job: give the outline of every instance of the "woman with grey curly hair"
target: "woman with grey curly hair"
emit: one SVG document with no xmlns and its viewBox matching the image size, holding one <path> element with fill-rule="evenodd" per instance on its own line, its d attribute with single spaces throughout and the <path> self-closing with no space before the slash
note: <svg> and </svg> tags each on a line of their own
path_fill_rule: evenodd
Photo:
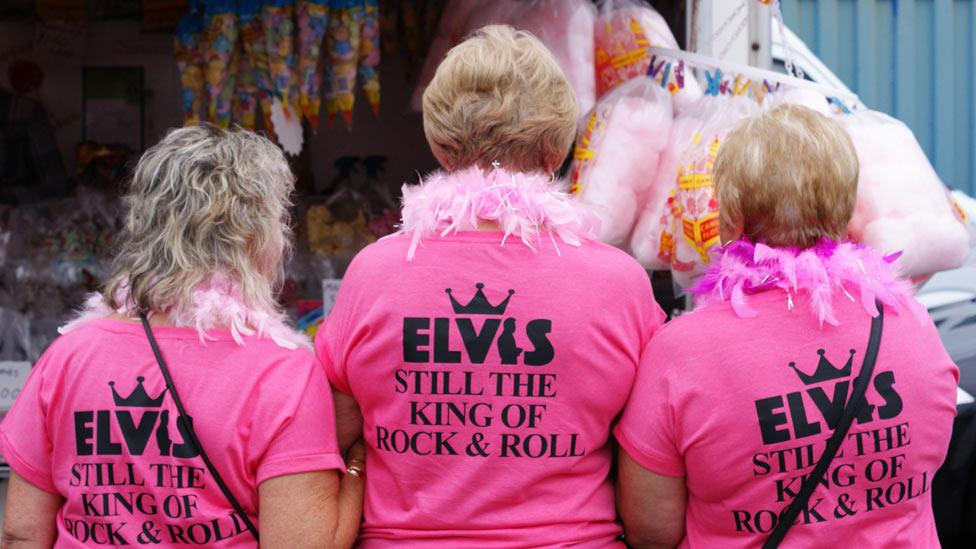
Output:
<svg viewBox="0 0 976 549">
<path fill-rule="evenodd" d="M 287 326 L 275 297 L 283 278 L 283 259 L 290 245 L 288 203 L 294 180 L 281 150 L 257 134 L 204 125 L 174 130 L 140 159 L 125 199 L 128 212 L 113 268 L 102 293 L 91 296 L 83 313 L 62 329 L 62 335 L 41 357 L 0 430 L 0 450 L 12 469 L 3 533 L 4 546 L 86 546 L 96 544 L 201 545 L 231 547 L 275 547 L 344 547 L 353 544 L 360 520 L 362 496 L 362 449 L 352 448 L 345 463 L 337 448 L 334 413 L 328 384 L 302 336 Z M 340 482 L 337 470 L 349 472 Z"/>
</svg>

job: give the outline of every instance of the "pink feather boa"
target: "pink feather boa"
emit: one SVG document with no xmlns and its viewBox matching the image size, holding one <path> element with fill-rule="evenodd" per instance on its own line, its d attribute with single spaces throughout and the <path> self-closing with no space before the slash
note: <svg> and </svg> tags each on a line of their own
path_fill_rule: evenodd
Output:
<svg viewBox="0 0 976 549">
<path fill-rule="evenodd" d="M 282 311 L 267 311 L 251 308 L 246 305 L 239 285 L 218 274 L 209 281 L 193 290 L 191 302 L 187 307 L 172 306 L 167 312 L 172 323 L 179 327 L 192 327 L 196 329 L 203 344 L 215 339 L 206 332 L 219 327 L 228 329 L 237 344 L 244 345 L 244 337 L 268 337 L 281 347 L 295 349 L 300 347 L 311 348 L 311 344 L 306 336 L 288 326 Z M 59 333 L 64 334 L 89 321 L 104 318 L 114 313 L 134 318 L 138 315 L 136 307 L 129 302 L 127 294 L 118 296 L 117 302 L 128 304 L 113 311 L 100 293 L 92 293 L 76 317 L 59 329 Z"/>
<path fill-rule="evenodd" d="M 407 258 L 412 259 L 418 246 L 423 238 L 435 234 L 445 235 L 462 230 L 477 230 L 479 221 L 496 222 L 503 234 L 501 245 L 512 235 L 518 236 L 524 244 L 535 250 L 547 236 L 558 252 L 555 236 L 568 245 L 579 246 L 583 240 L 594 238 L 598 222 L 586 207 L 563 192 L 558 191 L 560 184 L 541 174 L 512 173 L 497 167 L 486 171 L 476 166 L 452 173 L 436 172 L 416 185 L 403 185 L 402 223 L 399 234 L 409 234 L 412 238 Z"/>
<path fill-rule="evenodd" d="M 741 240 L 717 249 L 710 267 L 691 291 L 696 296 L 699 306 L 715 302 L 729 301 L 737 317 L 754 318 L 758 312 L 748 304 L 747 295 L 774 289 L 785 291 L 791 304 L 793 295 L 807 295 L 811 311 L 817 316 L 821 326 L 825 323 L 835 326 L 840 324 L 834 313 L 832 299 L 840 293 L 854 301 L 851 291 L 859 294 L 861 306 L 872 316 L 877 316 L 876 300 L 898 313 L 905 307 L 920 307 L 913 298 L 910 283 L 899 278 L 891 264 L 900 254 L 883 255 L 865 245 L 848 242 L 838 243 L 826 239 L 810 249 L 776 248 Z"/>
</svg>

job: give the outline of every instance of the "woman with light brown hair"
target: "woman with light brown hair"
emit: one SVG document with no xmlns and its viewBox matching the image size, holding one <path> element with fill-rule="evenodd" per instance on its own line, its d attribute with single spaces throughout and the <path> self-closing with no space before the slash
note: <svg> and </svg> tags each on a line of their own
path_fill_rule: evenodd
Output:
<svg viewBox="0 0 976 549">
<path fill-rule="evenodd" d="M 898 259 L 845 240 L 854 209 L 859 165 L 850 137 L 838 123 L 804 106 L 781 106 L 744 122 L 720 145 L 714 171 L 722 240 L 726 243 L 696 288 L 699 308 L 670 322 L 647 346 L 627 407 L 614 432 L 620 444 L 618 502 L 629 545 L 640 547 L 775 547 L 784 541 L 791 547 L 938 547 L 931 503 L 931 480 L 946 455 L 955 409 L 958 371 L 944 349 L 930 317 L 891 264 Z"/>
<path fill-rule="evenodd" d="M 345 468 L 336 444 L 334 416 L 328 384 L 309 349 L 309 342 L 287 325 L 275 297 L 283 278 L 283 260 L 290 246 L 288 207 L 294 180 L 282 152 L 258 134 L 203 125 L 175 130 L 146 152 L 137 166 L 125 199 L 128 211 L 115 262 L 103 294 L 92 295 L 83 314 L 68 325 L 39 360 L 0 429 L 0 450 L 12 469 L 3 527 L 4 547 L 123 545 L 246 547 L 271 547 L 347 547 L 356 539 L 362 500 L 362 455 L 348 455 L 349 473 L 341 482 L 337 471 Z"/>
<path fill-rule="evenodd" d="M 592 239 L 591 215 L 573 202 L 553 176 L 574 142 L 578 110 L 573 92 L 551 54 L 532 34 L 489 25 L 449 51 L 422 99 L 427 141 L 445 171 L 427 176 L 419 186 L 404 186 L 403 232 L 363 249 L 349 267 L 333 310 L 316 336 L 316 350 L 336 391 L 341 444 L 361 436 L 366 440 L 368 471 L 361 546 L 486 547 L 621 547 L 609 472 L 611 464 L 610 426 L 629 393 L 641 349 L 664 319 L 654 302 L 647 274 L 630 256 Z"/>
</svg>

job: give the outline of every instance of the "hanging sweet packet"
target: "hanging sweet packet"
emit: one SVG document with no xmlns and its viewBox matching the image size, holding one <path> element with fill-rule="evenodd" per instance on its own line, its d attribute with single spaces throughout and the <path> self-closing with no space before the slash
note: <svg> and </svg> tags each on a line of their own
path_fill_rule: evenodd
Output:
<svg viewBox="0 0 976 549">
<path fill-rule="evenodd" d="M 232 121 L 240 121 L 241 112 L 235 112 L 234 106 L 239 104 L 235 97 L 237 90 L 238 71 L 240 70 L 241 47 L 240 44 L 235 42 L 233 46 L 229 63 L 229 70 L 227 76 L 223 81 L 217 101 L 217 113 L 215 123 L 220 128 L 229 128 Z"/>
<path fill-rule="evenodd" d="M 199 122 L 204 103 L 205 91 L 204 66 L 205 58 L 203 41 L 204 22 L 202 10 L 195 6 L 178 23 L 175 39 L 175 54 L 182 89 L 181 99 L 184 115 L 184 125 L 191 125 Z"/>
<path fill-rule="evenodd" d="M 203 3 L 203 14 L 206 36 L 205 56 L 206 62 L 206 87 L 208 98 L 208 120 L 213 123 L 228 124 L 231 116 L 229 96 L 225 91 L 232 72 L 232 56 L 238 36 L 235 0 L 211 0 Z"/>
<path fill-rule="evenodd" d="M 330 0 L 330 16 L 327 29 L 327 48 L 331 65 L 329 73 L 331 90 L 327 110 L 331 124 L 337 114 L 341 113 L 349 129 L 352 124 L 352 113 L 355 101 L 355 87 L 360 47 L 361 31 L 364 13 L 363 0 Z"/>
<path fill-rule="evenodd" d="M 903 123 L 882 113 L 869 110 L 856 110 L 851 114 L 838 117 L 852 138 L 860 164 L 857 202 L 854 215 L 849 227 L 850 236 L 882 252 L 902 252 L 897 262 L 901 275 L 915 279 L 961 266 L 969 254 L 973 241 L 960 209 L 954 205 L 945 186 L 933 168 L 910 129 Z"/>
<path fill-rule="evenodd" d="M 328 0 L 296 0 L 295 11 L 298 29 L 297 50 L 297 66 L 296 75 L 299 91 L 299 106 L 304 117 L 311 124 L 313 132 L 317 132 L 321 102 L 322 73 L 320 69 L 321 50 L 323 45 L 329 14 Z"/>
<path fill-rule="evenodd" d="M 360 59 L 358 73 L 362 88 L 373 113 L 378 116 L 380 104 L 380 78 L 378 68 L 381 57 L 379 11 L 378 0 L 365 0 L 365 6 L 361 31 L 359 55 Z"/>
<path fill-rule="evenodd" d="M 707 96 L 690 108 L 701 122 L 699 131 L 695 132 L 680 154 L 673 199 L 670 204 L 670 227 L 660 239 L 674 241 L 671 253 L 671 270 L 675 282 L 682 287 L 690 287 L 710 262 L 709 251 L 719 243 L 719 205 L 716 199 L 713 175 L 714 162 L 722 142 L 730 131 L 744 119 L 759 113 L 761 108 L 754 99 L 745 95 L 735 96 Z"/>
<path fill-rule="evenodd" d="M 525 4 L 514 23 L 516 27 L 531 32 L 543 42 L 553 54 L 569 81 L 577 97 L 582 117 L 590 111 L 595 102 L 594 45 L 594 26 L 596 22 L 596 9 L 589 0 L 531 0 Z"/>
<path fill-rule="evenodd" d="M 274 91 L 270 73 L 267 49 L 261 15 L 261 5 L 264 0 L 237 0 L 237 6 L 238 24 L 240 37 L 246 61 L 252 72 L 254 81 L 257 87 L 258 99 L 261 111 L 264 127 L 269 135 L 274 135 L 273 125 L 271 119 Z"/>
<path fill-rule="evenodd" d="M 596 97 L 598 98 L 628 80 L 647 74 L 652 67 L 652 59 L 656 62 L 654 67 L 658 72 L 657 78 L 667 78 L 672 85 L 668 86 L 674 95 L 675 109 L 679 112 L 702 97 L 702 89 L 690 71 L 686 71 L 682 63 L 652 55 L 648 49 L 652 47 L 661 47 L 671 49 L 680 49 L 664 18 L 650 6 L 635 0 L 603 0 L 600 4 L 594 39 L 595 49 Z"/>
<path fill-rule="evenodd" d="M 448 0 L 445 5 L 440 17 L 437 33 L 427 52 L 418 82 L 411 97 L 411 107 L 416 111 L 422 110 L 422 94 L 435 74 L 437 68 L 449 49 L 460 43 L 464 36 L 472 13 L 484 6 L 487 0 Z"/>
<path fill-rule="evenodd" d="M 624 245 L 657 173 L 660 154 L 668 144 L 673 118 L 670 94 L 650 78 L 642 77 L 625 83 L 599 100 L 588 116 L 577 141 L 571 175 L 569 192 L 591 207 L 601 222 L 599 237 L 601 241 L 617 246 Z"/>
<path fill-rule="evenodd" d="M 658 169 L 643 207 L 638 216 L 630 241 L 631 253 L 646 269 L 660 271 L 669 270 L 675 246 L 676 222 L 675 209 L 677 197 L 676 187 L 679 161 L 685 147 L 692 142 L 694 136 L 702 128 L 702 121 L 693 109 L 687 109 L 673 121 L 669 141 L 661 153 Z"/>
<path fill-rule="evenodd" d="M 255 130 L 258 105 L 258 90 L 255 71 L 251 64 L 250 57 L 244 49 L 242 44 L 235 53 L 236 61 L 235 77 L 236 83 L 234 101 L 232 108 L 234 121 L 242 127 L 249 130 Z"/>
<path fill-rule="evenodd" d="M 293 87 L 297 84 L 293 80 L 292 75 L 294 67 L 294 0 L 264 0 L 261 11 L 261 17 L 268 59 L 269 71 L 274 97 L 280 101 L 285 115 L 289 117 L 295 114 L 296 99 L 293 95 Z"/>
</svg>

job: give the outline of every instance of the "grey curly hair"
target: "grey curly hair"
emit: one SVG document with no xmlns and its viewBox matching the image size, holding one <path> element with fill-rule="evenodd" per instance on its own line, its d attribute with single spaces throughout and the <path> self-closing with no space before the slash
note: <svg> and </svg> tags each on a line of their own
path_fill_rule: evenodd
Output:
<svg viewBox="0 0 976 549">
<path fill-rule="evenodd" d="M 103 297 L 112 308 L 149 313 L 190 308 L 193 289 L 218 274 L 239 285 L 245 305 L 259 310 L 280 311 L 275 297 L 283 282 L 283 261 L 291 246 L 289 208 L 295 179 L 281 150 L 259 134 L 238 129 L 228 131 L 206 124 L 172 130 L 161 142 L 146 151 L 138 163 L 124 199 L 127 212 L 111 274 L 104 287 Z"/>
</svg>

